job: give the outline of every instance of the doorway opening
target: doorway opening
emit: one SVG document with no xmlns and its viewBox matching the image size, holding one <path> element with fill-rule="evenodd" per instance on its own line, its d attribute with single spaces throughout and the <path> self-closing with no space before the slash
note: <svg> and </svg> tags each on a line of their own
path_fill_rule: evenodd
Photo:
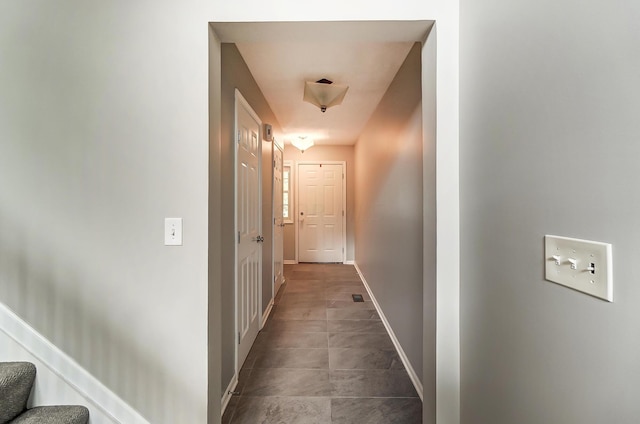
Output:
<svg viewBox="0 0 640 424">
<path fill-rule="evenodd" d="M 311 43 L 317 40 L 318 34 L 328 34 L 333 41 L 372 39 L 383 42 L 386 37 L 397 38 L 407 41 L 424 43 L 434 22 L 324 22 L 291 22 L 289 23 L 220 23 L 212 24 L 212 51 L 219 54 L 223 44 L 252 41 L 270 41 L 285 42 L 293 38 Z M 225 122 L 228 118 L 223 111 L 224 93 L 219 92 L 220 80 L 212 77 L 212 100 L 212 132 L 213 154 L 219 153 L 219 157 L 211 162 L 220 164 L 218 180 L 220 187 L 220 197 L 213 198 L 211 202 L 222 199 L 229 181 L 224 179 L 226 162 L 228 155 L 224 133 Z M 435 205 L 435 90 L 428 92 L 428 98 L 423 95 L 426 104 L 422 109 L 422 123 L 434 132 L 423 135 L 425 146 L 424 151 L 429 153 L 429 157 L 425 159 L 425 177 L 428 181 L 423 188 L 424 202 L 431 206 Z M 218 387 L 210 391 L 213 403 L 217 389 L 226 394 L 229 380 L 226 367 L 229 345 L 235 339 L 234 334 L 229 334 L 225 308 L 228 291 L 225 287 L 228 283 L 224 276 L 224 268 L 229 266 L 223 258 L 220 262 L 222 276 L 218 282 L 222 308 L 218 322 L 223 324 L 218 334 L 213 334 L 209 344 L 218 350 L 223 365 Z M 221 251 L 225 249 L 229 241 L 234 239 L 234 234 L 225 236 L 225 227 L 228 223 L 229 213 L 224 211 L 228 206 L 223 200 L 216 205 L 220 208 Z M 424 277 L 430 284 L 424 288 L 435 297 L 435 280 L 431 274 L 435 274 L 435 249 L 429 249 L 425 257 L 432 266 Z M 435 87 L 435 63 L 429 62 L 428 66 L 423 66 L 423 93 Z M 424 227 L 428 227 L 428 245 L 435 245 L 435 211 L 424 214 Z M 425 344 L 435 352 L 435 320 L 432 320 L 434 328 L 425 330 Z M 423 61 L 435 61 L 435 49 L 425 52 L 423 48 Z M 212 59 L 212 74 L 221 68 L 219 57 Z M 429 377 L 435 374 L 434 369 L 424 370 L 422 374 Z M 389 30 L 386 25 L 396 26 L 401 29 L 397 31 Z M 434 407 L 424 405 L 426 410 L 433 411 Z M 431 350 L 425 356 L 436 357 Z M 214 286 L 211 291 L 214 297 L 217 290 Z M 309 27 L 323 28 L 317 32 Z M 279 28 L 280 25 L 286 26 L 286 30 Z M 236 378 L 238 369 L 233 370 Z M 217 383 L 212 379 L 212 386 Z M 214 173 L 219 171 L 212 169 Z"/>
</svg>

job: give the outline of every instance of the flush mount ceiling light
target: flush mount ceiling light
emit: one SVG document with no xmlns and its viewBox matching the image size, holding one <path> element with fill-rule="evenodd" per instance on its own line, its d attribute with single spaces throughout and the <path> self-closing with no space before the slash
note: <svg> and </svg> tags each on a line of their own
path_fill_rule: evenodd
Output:
<svg viewBox="0 0 640 424">
<path fill-rule="evenodd" d="M 316 105 L 323 113 L 326 112 L 327 108 L 341 104 L 349 87 L 345 85 L 338 85 L 327 79 L 324 78 L 315 82 L 305 82 L 305 86 L 303 100 L 309 103 Z"/>
<path fill-rule="evenodd" d="M 291 141 L 291 143 L 294 147 L 298 148 L 303 154 L 305 150 L 306 150 L 314 145 L 314 141 L 311 139 L 305 136 L 299 136 Z"/>
</svg>

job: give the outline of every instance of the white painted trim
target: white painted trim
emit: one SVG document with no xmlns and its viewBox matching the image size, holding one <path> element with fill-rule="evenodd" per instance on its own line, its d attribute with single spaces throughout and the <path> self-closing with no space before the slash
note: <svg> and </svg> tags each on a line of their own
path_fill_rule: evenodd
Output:
<svg viewBox="0 0 640 424">
<path fill-rule="evenodd" d="M 235 389 L 237 387 L 238 381 L 238 374 L 234 375 L 227 388 L 223 394 L 221 401 L 221 416 L 225 414 L 224 413 L 232 397 L 232 393 Z"/>
<path fill-rule="evenodd" d="M 423 400 L 423 386 L 417 374 L 410 363 L 403 349 L 386 317 L 383 312 L 372 291 L 356 262 L 354 264 L 355 268 L 359 275 L 379 315 L 381 320 L 387 331 L 413 384 L 421 400 Z"/>
<path fill-rule="evenodd" d="M 412 28 L 414 24 L 422 26 L 425 20 L 437 22 L 438 46 L 436 55 L 437 101 L 436 181 L 437 187 L 437 300 L 436 423 L 441 424 L 460 424 L 460 333 L 459 304 L 460 290 L 459 163 L 459 0 L 436 0 L 407 6 L 411 11 L 410 20 L 398 9 L 400 14 L 392 17 L 399 26 L 392 32 L 387 27 L 390 17 L 387 11 L 377 11 L 373 7 L 364 14 L 354 10 L 353 15 L 366 16 L 360 20 L 343 23 L 348 26 L 359 26 L 365 30 L 356 33 L 350 29 L 340 28 L 340 23 L 333 11 L 313 18 L 318 22 L 309 22 L 308 16 L 294 8 L 282 9 L 272 8 L 259 16 L 263 22 L 257 23 L 251 16 L 253 9 L 234 10 L 232 6 L 217 13 L 217 22 L 209 23 L 221 42 L 230 43 L 263 41 L 286 42 L 293 38 L 306 42 L 319 40 L 314 34 L 331 34 L 334 39 L 345 41 L 411 41 L 424 42 L 424 39 L 411 36 L 411 31 L 406 32 L 401 28 Z M 214 132 L 220 133 L 220 113 L 217 109 L 215 115 Z M 219 104 L 221 97 L 219 90 L 214 90 L 212 101 Z M 423 56 L 422 73 L 428 68 Z M 216 51 L 216 61 L 221 58 Z M 376 17 L 377 12 L 386 16 Z M 425 409 L 425 417 L 431 412 Z M 259 31 L 258 24 L 265 30 Z M 353 8 L 358 7 L 354 1 Z M 349 14 L 343 10 L 342 15 Z"/>
<path fill-rule="evenodd" d="M 263 314 L 261 323 L 260 328 L 260 329 L 264 328 L 272 310 L 273 310 L 274 302 L 274 298 L 272 297 L 267 308 Z"/>
<path fill-rule="evenodd" d="M 355 261 L 351 260 L 347 261 L 342 262 L 346 265 L 355 265 Z"/>
<path fill-rule="evenodd" d="M 346 161 L 330 161 L 319 160 L 315 161 L 296 161 L 296 181 L 295 185 L 296 195 L 295 194 L 296 211 L 299 210 L 298 195 L 299 180 L 298 180 L 300 173 L 298 172 L 300 165 L 312 165 L 316 164 L 323 165 L 341 165 L 343 174 L 342 183 L 342 208 L 344 212 L 342 219 L 342 263 L 346 260 L 347 243 L 346 242 L 346 225 L 347 207 L 346 194 L 347 188 L 346 184 L 347 172 L 347 166 Z M 295 251 L 296 263 L 299 259 L 299 230 L 298 232 L 299 222 L 298 217 L 296 214 L 295 225 Z"/>
<path fill-rule="evenodd" d="M 298 263 L 297 260 L 285 260 L 282 262 L 286 265 L 293 265 Z"/>
<path fill-rule="evenodd" d="M 459 424 L 461 420 L 460 290 L 460 186 L 459 131 L 459 0 L 447 2 L 450 7 L 441 20 L 436 20 L 437 51 L 436 80 L 437 103 L 436 110 L 436 217 L 437 221 L 436 248 L 436 377 L 436 423 L 441 424 Z M 423 73 L 429 67 L 422 65 Z"/>
<path fill-rule="evenodd" d="M 284 264 L 284 227 L 280 227 L 280 229 L 276 229 L 276 214 L 282 216 L 282 211 L 276 212 L 275 203 L 276 192 L 275 175 L 275 157 L 276 149 L 280 151 L 281 165 L 281 179 L 282 179 L 284 168 L 284 150 L 279 144 L 275 143 L 275 138 L 272 149 L 271 188 L 271 195 L 272 193 L 271 204 L 272 215 L 270 221 L 272 230 L 271 245 L 271 269 L 272 267 L 271 283 L 272 293 L 269 306 L 268 307 L 268 311 L 264 311 L 270 313 L 276 293 L 276 232 L 281 230 L 282 244 L 282 252 L 280 252 L 282 261 L 282 269 Z M 284 268 L 282 271 L 282 284 L 284 284 Z M 263 322 L 260 328 L 263 328 L 266 321 L 263 315 Z M 284 219 L 281 220 L 284 224 Z M 282 208 L 282 201 L 280 207 Z"/>
<path fill-rule="evenodd" d="M 29 325 L 4 304 L 0 303 L 0 330 L 48 368 L 54 374 L 62 380 L 91 405 L 86 405 L 91 411 L 93 407 L 117 423 L 138 424 L 150 424 L 145 418 L 75 361 Z"/>
</svg>

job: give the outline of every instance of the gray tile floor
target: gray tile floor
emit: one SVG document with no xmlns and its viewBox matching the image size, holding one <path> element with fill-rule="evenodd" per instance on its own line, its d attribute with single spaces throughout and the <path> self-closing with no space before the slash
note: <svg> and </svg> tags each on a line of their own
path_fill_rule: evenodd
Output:
<svg viewBox="0 0 640 424">
<path fill-rule="evenodd" d="M 240 394 L 232 397 L 222 420 L 223 424 L 281 424 L 339 424 L 421 424 L 422 404 L 369 297 L 353 266 L 337 264 L 299 264 L 285 266 L 285 283 L 276 297 L 274 309 L 268 322 L 260 333 L 240 373 L 239 383 L 236 389 Z M 354 303 L 351 294 L 362 294 L 366 302 Z"/>
</svg>

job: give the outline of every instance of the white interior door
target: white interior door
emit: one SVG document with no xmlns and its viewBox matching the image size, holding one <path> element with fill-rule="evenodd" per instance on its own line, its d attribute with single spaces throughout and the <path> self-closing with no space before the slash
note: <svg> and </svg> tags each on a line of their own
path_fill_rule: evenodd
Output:
<svg viewBox="0 0 640 424">
<path fill-rule="evenodd" d="M 274 161 L 273 184 L 273 213 L 274 217 L 273 221 L 274 225 L 273 232 L 273 248 L 274 298 L 277 293 L 284 280 L 283 274 L 284 248 L 283 238 L 284 234 L 283 209 L 283 152 L 277 144 L 274 144 Z"/>
<path fill-rule="evenodd" d="M 343 262 L 343 216 L 344 212 L 343 197 L 343 178 L 344 166 L 340 164 L 332 164 L 321 163 L 317 164 L 298 164 L 298 213 L 298 262 Z"/>
<path fill-rule="evenodd" d="M 261 300 L 262 255 L 260 180 L 261 141 L 260 136 L 261 123 L 259 119 L 239 93 L 236 93 L 236 209 L 237 213 L 236 222 L 237 236 L 236 305 L 237 317 L 236 326 L 238 333 L 237 370 L 241 368 L 259 331 Z"/>
</svg>

